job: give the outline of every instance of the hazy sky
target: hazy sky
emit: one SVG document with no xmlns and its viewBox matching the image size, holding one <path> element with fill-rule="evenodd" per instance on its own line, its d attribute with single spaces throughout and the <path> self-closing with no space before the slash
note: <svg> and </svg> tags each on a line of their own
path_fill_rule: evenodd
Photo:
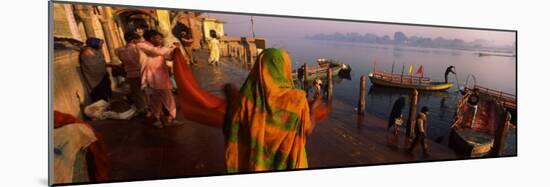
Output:
<svg viewBox="0 0 550 187">
<path fill-rule="evenodd" d="M 288 18 L 270 17 L 254 16 L 255 32 L 257 37 L 296 37 L 301 38 L 307 35 L 311 35 L 319 33 L 325 33 L 327 34 L 337 32 L 343 33 L 354 32 L 361 34 L 368 33 L 372 33 L 380 36 L 387 35 L 393 38 L 394 31 L 402 31 L 408 36 L 419 36 L 435 38 L 440 36 L 449 39 L 459 38 L 469 42 L 478 39 L 482 39 L 494 42 L 495 45 L 507 45 L 512 46 L 515 41 L 515 33 L 511 32 L 491 31 L 463 29 L 442 28 L 385 24 L 333 21 L 324 20 L 302 19 Z M 251 27 L 250 16 L 225 14 L 221 14 L 207 13 L 206 15 L 214 17 L 226 22 L 224 28 L 226 33 L 231 36 L 251 36 Z"/>
</svg>

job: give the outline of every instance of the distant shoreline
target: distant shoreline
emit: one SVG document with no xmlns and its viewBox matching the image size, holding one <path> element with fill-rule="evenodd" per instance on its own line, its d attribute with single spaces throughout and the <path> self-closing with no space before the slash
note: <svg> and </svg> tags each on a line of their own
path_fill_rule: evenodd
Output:
<svg viewBox="0 0 550 187">
<path fill-rule="evenodd" d="M 381 43 L 372 42 L 356 41 L 341 40 L 329 39 L 321 39 L 313 38 L 306 36 L 302 38 L 306 40 L 321 41 L 325 41 L 342 42 L 346 43 L 367 44 L 380 45 L 389 46 L 410 47 L 416 48 L 433 49 L 437 49 L 456 50 L 465 51 L 476 52 L 479 54 L 483 54 L 479 56 L 496 56 L 515 57 L 514 51 L 507 50 L 501 49 L 488 48 L 482 49 L 460 48 L 442 47 L 437 47 L 419 46 L 403 44 Z M 499 53 L 494 55 L 492 53 Z"/>
</svg>

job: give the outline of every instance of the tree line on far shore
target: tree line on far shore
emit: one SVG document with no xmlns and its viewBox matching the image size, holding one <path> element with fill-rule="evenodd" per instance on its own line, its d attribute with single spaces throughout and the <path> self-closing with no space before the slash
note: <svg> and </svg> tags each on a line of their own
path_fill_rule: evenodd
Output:
<svg viewBox="0 0 550 187">
<path fill-rule="evenodd" d="M 467 42 L 462 39 L 455 38 L 451 39 L 440 37 L 432 38 L 428 37 L 414 36 L 407 37 L 405 33 L 399 31 L 394 33 L 393 38 L 387 35 L 381 36 L 370 33 L 360 34 L 355 32 L 347 33 L 340 33 L 338 32 L 326 34 L 327 33 L 321 33 L 305 36 L 306 39 L 317 40 L 326 40 L 339 41 L 354 42 L 380 44 L 389 44 L 411 46 L 415 47 L 440 48 L 466 50 L 492 51 L 511 52 L 515 51 L 515 47 L 510 45 L 500 46 L 495 45 L 490 41 L 482 39 L 476 39 L 476 40 Z"/>
</svg>

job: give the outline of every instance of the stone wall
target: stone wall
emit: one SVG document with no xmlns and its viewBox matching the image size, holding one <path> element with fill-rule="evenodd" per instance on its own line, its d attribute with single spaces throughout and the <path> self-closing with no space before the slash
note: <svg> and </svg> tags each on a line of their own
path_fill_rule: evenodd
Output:
<svg viewBox="0 0 550 187">
<path fill-rule="evenodd" d="M 79 51 L 72 49 L 56 49 L 54 54 L 53 69 L 53 105 L 54 109 L 63 112 L 77 116 L 82 116 L 81 114 L 80 103 L 86 103 L 89 101 L 88 94 L 88 90 L 84 84 L 82 76 L 80 72 L 80 68 L 78 60 Z M 81 97 L 79 101 L 77 94 Z"/>
<path fill-rule="evenodd" d="M 53 31 L 54 36 L 62 38 L 70 38 L 81 41 L 84 41 L 84 39 L 81 35 L 80 31 L 75 19 L 73 12 L 72 5 L 66 4 L 54 4 L 53 19 L 54 24 Z"/>
</svg>

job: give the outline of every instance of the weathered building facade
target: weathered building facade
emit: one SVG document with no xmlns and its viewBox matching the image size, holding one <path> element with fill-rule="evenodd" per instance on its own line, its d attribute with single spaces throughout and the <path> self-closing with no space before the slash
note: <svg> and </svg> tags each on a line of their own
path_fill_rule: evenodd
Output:
<svg viewBox="0 0 550 187">
<path fill-rule="evenodd" d="M 224 22 L 214 18 L 208 17 L 204 17 L 202 20 L 204 40 L 208 41 L 209 40 L 211 39 L 210 32 L 211 31 L 215 31 L 218 37 L 225 36 L 224 27 Z"/>
<path fill-rule="evenodd" d="M 221 56 L 236 58 L 244 63 L 251 64 L 258 53 L 258 48 L 263 49 L 266 41 L 262 39 L 235 37 L 226 37 L 224 31 L 224 22 L 210 17 L 205 17 L 200 12 L 162 10 L 145 8 L 137 8 L 102 6 L 98 6 L 86 4 L 74 4 L 54 3 L 53 8 L 53 35 L 54 39 L 53 70 L 53 89 L 54 109 L 77 116 L 81 116 L 81 105 L 87 105 L 89 101 L 88 96 L 89 90 L 84 86 L 79 63 L 79 55 L 80 49 L 88 37 L 96 37 L 104 40 L 103 53 L 106 63 L 113 64 L 120 64 L 120 60 L 115 55 L 115 49 L 125 45 L 124 32 L 133 31 L 141 34 L 148 29 L 157 29 L 163 34 L 165 43 L 179 42 L 170 32 L 177 22 L 187 25 L 191 30 L 193 39 L 192 48 L 196 50 L 202 50 L 208 47 L 207 42 L 210 38 L 209 31 L 214 29 L 221 38 Z M 111 77 L 113 89 L 116 89 L 119 82 L 116 78 Z M 257 47 L 258 42 L 264 44 Z"/>
<path fill-rule="evenodd" d="M 84 84 L 79 63 L 79 55 L 80 49 L 88 37 L 96 37 L 104 40 L 103 53 L 106 63 L 115 64 L 120 64 L 120 62 L 114 53 L 115 49 L 125 45 L 124 37 L 124 32 L 139 28 L 143 30 L 150 29 L 157 29 L 164 33 L 168 33 L 170 29 L 170 24 L 169 11 L 163 10 L 88 5 L 84 4 L 71 4 L 55 3 L 53 6 L 53 31 L 54 43 L 53 66 L 53 104 L 55 109 L 64 112 L 77 116 L 81 116 L 81 104 L 89 104 L 89 91 Z M 117 87 L 118 83 L 115 78 L 111 77 L 113 82 L 113 89 Z"/>
</svg>

